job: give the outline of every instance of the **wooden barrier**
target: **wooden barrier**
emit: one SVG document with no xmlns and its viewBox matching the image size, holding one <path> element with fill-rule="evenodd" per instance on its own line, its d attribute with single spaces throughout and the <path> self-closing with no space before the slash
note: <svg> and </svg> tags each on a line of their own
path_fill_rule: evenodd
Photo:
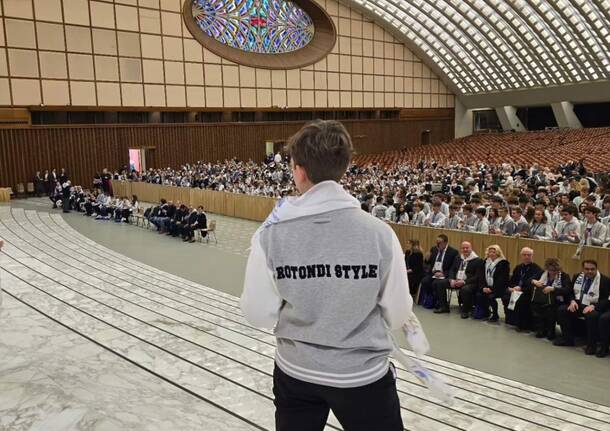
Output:
<svg viewBox="0 0 610 431">
<path fill-rule="evenodd" d="M 11 194 L 11 189 L 9 188 L 0 188 L 0 202 L 9 202 L 10 200 Z"/>
<path fill-rule="evenodd" d="M 508 237 L 434 228 L 407 225 L 391 224 L 404 248 L 409 239 L 419 240 L 421 246 L 425 254 L 435 243 L 435 238 L 442 233 L 448 236 L 449 244 L 458 249 L 462 241 L 470 241 L 474 249 L 482 258 L 487 246 L 494 244 L 499 245 L 512 266 L 519 262 L 519 252 L 524 247 L 531 247 L 534 251 L 534 261 L 542 266 L 547 257 L 557 257 L 560 261 L 564 271 L 570 274 L 574 274 L 580 271 L 582 259 L 596 259 L 600 271 L 605 274 L 610 274 L 610 249 L 598 247 L 584 247 L 579 260 L 573 258 L 578 245 L 548 241 L 544 241 L 522 238 Z"/>
<path fill-rule="evenodd" d="M 390 224 L 405 249 L 409 239 L 418 239 L 425 253 L 435 244 L 435 239 L 439 234 L 444 233 L 453 247 L 458 248 L 462 241 L 470 241 L 478 255 L 483 256 L 486 247 L 493 244 L 499 245 L 512 266 L 519 262 L 519 252 L 524 246 L 534 249 L 534 261 L 541 266 L 547 257 L 557 257 L 562 264 L 565 272 L 572 274 L 579 273 L 582 259 L 593 259 L 597 261 L 601 272 L 610 276 L 610 248 L 584 247 L 580 259 L 573 259 L 577 246 L 573 244 L 482 234 L 452 230 L 396 224 Z M 276 200 L 271 198 L 207 190 L 165 186 L 145 183 L 113 181 L 114 195 L 131 197 L 132 193 L 137 195 L 139 200 L 145 202 L 158 202 L 161 198 L 194 206 L 202 205 L 207 212 L 256 221 L 263 221 L 274 207 Z"/>
<path fill-rule="evenodd" d="M 197 189 L 182 187 L 165 186 L 138 182 L 112 181 L 113 195 L 130 197 L 135 194 L 140 202 L 157 202 L 162 198 L 175 203 L 184 203 L 190 206 L 197 206 L 202 205 L 207 212 L 256 221 L 263 221 L 274 207 L 276 199 L 233 193 L 220 192 L 202 189 Z"/>
</svg>

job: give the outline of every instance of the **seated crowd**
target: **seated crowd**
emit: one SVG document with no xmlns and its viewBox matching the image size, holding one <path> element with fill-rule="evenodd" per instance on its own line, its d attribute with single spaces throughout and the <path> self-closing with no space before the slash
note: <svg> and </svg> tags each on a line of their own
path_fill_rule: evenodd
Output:
<svg viewBox="0 0 610 431">
<path fill-rule="evenodd" d="M 499 320 L 498 299 L 503 306 L 506 325 L 516 326 L 518 332 L 534 331 L 537 338 L 546 338 L 558 346 L 573 346 L 577 335 L 583 334 L 586 341 L 585 354 L 603 357 L 609 355 L 610 333 L 610 278 L 599 272 L 597 262 L 593 260 L 582 260 L 582 272 L 572 276 L 562 271 L 561 262 L 555 258 L 547 258 L 542 268 L 533 261 L 534 251 L 530 248 L 523 248 L 520 253 L 520 262 L 512 267 L 498 245 L 489 245 L 484 256 L 479 257 L 468 241 L 461 242 L 459 250 L 449 246 L 447 235 L 441 234 L 436 238 L 436 245 L 424 255 L 417 241 L 410 241 L 411 247 L 405 254 L 405 258 L 411 293 L 419 298 L 419 304 L 439 314 L 450 312 L 449 301 L 456 291 L 462 319 L 473 318 L 495 322 Z M 560 337 L 556 337 L 557 322 L 560 327 Z"/>
<path fill-rule="evenodd" d="M 498 165 L 446 163 L 442 165 L 433 161 L 420 161 L 416 166 L 398 165 L 383 168 L 378 165 L 352 165 L 341 182 L 345 189 L 360 200 L 364 209 L 389 222 L 455 229 L 498 235 L 516 236 L 600 246 L 610 246 L 610 197 L 607 180 L 599 182 L 589 176 L 582 163 L 566 162 L 555 169 L 543 168 L 535 164 L 528 167 L 505 164 Z M 261 164 L 231 160 L 220 163 L 198 163 L 183 166 L 179 169 L 151 169 L 145 172 L 115 173 L 115 178 L 165 185 L 191 187 L 279 198 L 296 192 L 292 183 L 290 164 L 278 154 Z"/>
<path fill-rule="evenodd" d="M 65 212 L 73 211 L 82 212 L 84 216 L 91 216 L 98 220 L 113 220 L 118 223 L 127 223 L 131 221 L 131 217 L 139 212 L 140 206 L 137 196 L 133 195 L 131 200 L 126 197 L 113 197 L 101 188 L 93 191 L 85 190 L 80 186 L 72 186 L 70 181 L 66 179 L 61 192 L 55 193 L 50 196 L 54 208 L 62 207 Z M 156 227 L 159 233 L 164 233 L 175 237 L 180 236 L 184 242 L 195 242 L 194 231 L 200 230 L 204 238 L 207 233 L 207 219 L 202 206 L 191 208 L 179 202 L 175 205 L 162 199 L 159 205 L 147 208 L 143 215 L 150 223 Z"/>
<path fill-rule="evenodd" d="M 116 223 L 129 222 L 132 215 L 138 212 L 140 206 L 137 196 L 133 195 L 131 200 L 127 197 L 113 197 L 99 189 L 92 191 L 86 190 L 79 186 L 72 186 L 68 179 L 64 184 L 61 191 L 52 194 L 50 198 L 53 203 L 53 208 L 62 207 L 64 212 L 69 212 L 73 210 L 78 212 L 82 212 L 84 216 L 90 216 L 94 217 L 98 220 L 108 220 L 113 219 Z"/>
<path fill-rule="evenodd" d="M 179 202 L 175 204 L 162 198 L 159 204 L 150 208 L 145 211 L 144 216 L 150 223 L 156 227 L 159 234 L 164 234 L 175 237 L 180 236 L 184 242 L 195 242 L 194 234 L 198 229 L 204 238 L 207 234 L 207 217 L 203 210 L 203 206 L 193 207 L 192 208 Z"/>
</svg>

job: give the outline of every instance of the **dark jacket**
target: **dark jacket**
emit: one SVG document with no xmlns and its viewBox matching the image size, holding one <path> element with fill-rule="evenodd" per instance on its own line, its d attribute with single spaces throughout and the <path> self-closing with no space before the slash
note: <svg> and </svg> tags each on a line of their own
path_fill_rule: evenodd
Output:
<svg viewBox="0 0 610 431">
<path fill-rule="evenodd" d="M 566 304 L 570 302 L 573 296 L 573 291 L 572 282 L 568 274 L 562 271 L 560 274 L 561 279 L 560 286 L 555 288 L 553 291 L 547 294 L 542 293 L 544 287 L 533 289 L 532 296 L 532 302 L 543 305 L 557 305 Z"/>
<path fill-rule="evenodd" d="M 509 281 L 509 287 L 515 287 L 519 286 L 525 294 L 531 294 L 532 288 L 531 281 L 540 277 L 543 271 L 541 267 L 535 263 L 528 264 L 530 265 L 521 264 L 517 265 L 514 269 L 511 277 Z"/>
<path fill-rule="evenodd" d="M 405 254 L 405 262 L 407 269 L 411 269 L 414 276 L 419 276 L 423 275 L 424 271 L 424 266 L 423 268 L 424 260 L 423 254 L 419 251 L 415 252 L 407 251 Z"/>
<path fill-rule="evenodd" d="M 592 304 L 595 306 L 595 310 L 601 313 L 610 310 L 610 302 L 609 298 L 610 294 L 610 278 L 600 274 L 599 295 L 599 302 L 596 304 Z M 580 303 L 580 298 L 576 298 L 573 286 L 577 279 L 580 274 L 576 274 L 572 280 L 572 284 L 570 290 L 570 301 L 573 299 Z"/>
<path fill-rule="evenodd" d="M 487 286 L 492 288 L 493 294 L 496 297 L 500 297 L 504 294 L 508 287 L 509 282 L 510 264 L 506 259 L 497 262 L 493 275 L 493 286 Z"/>
<path fill-rule="evenodd" d="M 443 272 L 445 277 L 449 277 L 450 270 L 456 258 L 460 256 L 457 250 L 449 246 L 447 246 L 443 260 L 442 267 Z M 437 257 L 438 251 L 439 251 L 437 247 L 432 247 L 430 251 L 430 259 L 424 262 L 430 267 L 427 272 L 431 274 Z"/>
<path fill-rule="evenodd" d="M 485 275 L 485 261 L 478 257 L 468 262 L 466 266 L 465 273 L 466 278 L 464 280 L 465 285 L 473 285 L 480 289 L 486 286 Z M 462 259 L 460 254 L 458 254 L 453 263 L 449 272 L 448 278 L 451 280 L 457 279 L 457 275 L 462 263 Z"/>
</svg>

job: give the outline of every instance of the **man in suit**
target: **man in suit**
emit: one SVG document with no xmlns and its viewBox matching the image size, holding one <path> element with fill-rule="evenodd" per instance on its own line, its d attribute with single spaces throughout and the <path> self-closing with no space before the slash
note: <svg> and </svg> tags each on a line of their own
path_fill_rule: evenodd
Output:
<svg viewBox="0 0 610 431">
<path fill-rule="evenodd" d="M 441 234 L 436 237 L 436 246 L 432 248 L 426 257 L 425 262 L 429 269 L 422 280 L 421 285 L 421 292 L 420 296 L 423 300 L 425 296 L 432 297 L 433 295 L 433 283 L 437 280 L 446 278 L 449 274 L 449 271 L 456 256 L 458 256 L 458 251 L 448 245 L 448 236 Z"/>
<path fill-rule="evenodd" d="M 189 214 L 188 209 L 185 204 L 180 204 L 176 210 L 172 218 L 169 223 L 169 228 L 167 234 L 176 237 L 181 233 L 183 228 L 184 220 Z"/>
<path fill-rule="evenodd" d="M 582 272 L 576 275 L 566 304 L 559 307 L 557 317 L 561 330 L 562 336 L 554 341 L 553 345 L 562 346 L 574 346 L 576 320 L 580 317 L 584 317 L 586 326 L 586 332 L 587 344 L 585 350 L 586 355 L 592 355 L 596 353 L 598 337 L 599 320 L 600 314 L 609 308 L 608 297 L 610 293 L 610 279 L 599 272 L 596 260 L 587 259 L 582 261 Z"/>
<path fill-rule="evenodd" d="M 185 225 L 183 229 L 183 240 L 188 241 L 192 243 L 195 242 L 194 235 L 194 231 L 197 229 L 205 229 L 207 226 L 207 217 L 203 211 L 203 207 L 199 206 L 198 208 L 191 213 L 186 221 Z"/>
<path fill-rule="evenodd" d="M 452 289 L 459 290 L 459 299 L 461 306 L 461 317 L 464 319 L 468 318 L 473 306 L 476 293 L 485 286 L 485 263 L 473 250 L 470 242 L 463 241 L 460 247 L 460 254 L 456 256 L 446 278 L 437 280 L 433 284 L 434 293 L 438 306 L 437 313 L 444 313 L 449 312 L 449 306 L 447 300 L 447 290 Z"/>
</svg>

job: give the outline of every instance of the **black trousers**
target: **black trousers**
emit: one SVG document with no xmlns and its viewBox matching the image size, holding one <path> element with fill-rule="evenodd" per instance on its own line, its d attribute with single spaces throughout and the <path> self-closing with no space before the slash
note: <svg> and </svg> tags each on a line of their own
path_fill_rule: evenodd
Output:
<svg viewBox="0 0 610 431">
<path fill-rule="evenodd" d="M 417 293 L 417 290 L 421 280 L 422 280 L 423 275 L 420 273 L 408 273 L 408 278 L 410 294 L 414 297 Z"/>
<path fill-rule="evenodd" d="M 608 348 L 610 345 L 610 311 L 607 311 L 600 315 L 598 324 L 600 347 L 603 348 Z"/>
<path fill-rule="evenodd" d="M 424 294 L 432 294 L 433 292 L 433 283 L 436 279 L 433 279 L 431 275 L 425 275 L 421 280 L 420 298 Z"/>
<path fill-rule="evenodd" d="M 559 307 L 557 311 L 557 320 L 561 328 L 562 336 L 569 340 L 574 340 L 576 333 L 576 327 L 577 321 L 580 316 L 584 316 L 586 328 L 586 332 L 587 346 L 595 348 L 598 340 L 598 334 L 599 319 L 600 315 L 596 310 L 586 314 L 582 314 L 585 306 L 579 303 L 579 308 L 574 312 L 570 312 L 568 309 L 568 303 Z"/>
<path fill-rule="evenodd" d="M 544 305 L 535 303 L 532 303 L 531 307 L 532 309 L 533 325 L 536 332 L 545 334 L 546 336 L 555 337 L 555 330 L 557 314 L 557 304 Z"/>
<path fill-rule="evenodd" d="M 481 289 L 476 292 L 476 302 L 479 307 L 484 310 L 486 315 L 490 314 L 489 313 L 489 309 L 491 308 L 492 316 L 497 317 L 498 315 L 498 309 L 497 298 L 493 292 L 489 294 L 486 293 Z"/>
<path fill-rule="evenodd" d="M 274 403 L 276 407 L 275 419 L 277 431 L 323 431 L 331 409 L 345 431 L 369 431 L 373 430 L 394 431 L 402 431 L 404 427 L 401 416 L 401 410 L 397 393 L 394 372 L 389 369 L 387 374 L 378 381 L 361 387 L 351 388 L 337 388 L 319 385 L 301 381 L 293 378 L 282 371 L 276 365 L 274 371 L 274 385 L 273 390 L 275 397 Z"/>
<path fill-rule="evenodd" d="M 523 330 L 528 330 L 532 328 L 531 294 L 522 294 L 517 301 L 513 310 L 509 310 L 508 307 L 510 300 L 511 292 L 507 290 L 507 291 L 502 297 L 505 315 L 505 320 L 507 324 L 514 325 Z"/>
<path fill-rule="evenodd" d="M 181 236 L 186 239 L 192 239 L 194 235 L 194 233 L 195 227 L 194 227 L 190 225 L 184 225 L 181 231 Z"/>
</svg>

